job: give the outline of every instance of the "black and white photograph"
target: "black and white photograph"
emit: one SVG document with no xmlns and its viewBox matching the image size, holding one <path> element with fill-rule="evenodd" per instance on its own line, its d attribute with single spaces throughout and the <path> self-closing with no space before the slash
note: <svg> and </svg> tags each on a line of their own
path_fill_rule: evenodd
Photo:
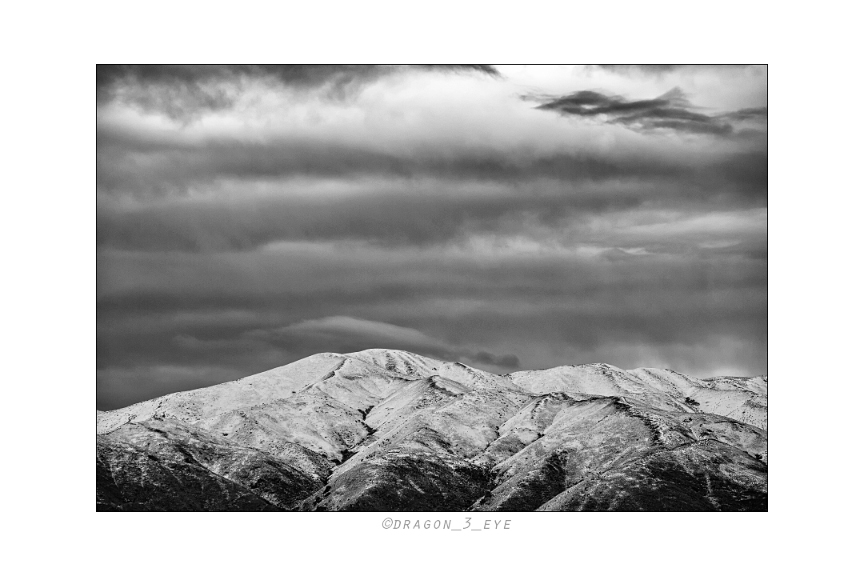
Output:
<svg viewBox="0 0 864 576">
<path fill-rule="evenodd" d="M 502 526 L 524 512 L 768 512 L 768 64 L 144 64 L 98 63 L 96 69 L 96 512 L 386 512 L 395 529 L 419 513 L 459 512 L 441 521 L 455 531 L 476 513 Z"/>
<path fill-rule="evenodd" d="M 154 0 L 147 4 L 94 2 L 9 5 L 5 31 L 3 236 L 4 241 L 4 568 L 14 574 L 228 575 L 513 576 L 529 575 L 752 576 L 855 573 L 861 507 L 856 496 L 860 340 L 860 142 L 864 121 L 854 112 L 864 81 L 853 65 L 859 42 L 853 6 L 833 2 L 813 7 L 734 1 L 714 5 L 673 2 L 565 3 L 405 2 L 240 3 Z M 769 450 L 768 371 L 774 378 Z M 96 450 L 88 414 L 96 400 Z M 96 507 L 91 498 L 95 451 Z"/>
</svg>

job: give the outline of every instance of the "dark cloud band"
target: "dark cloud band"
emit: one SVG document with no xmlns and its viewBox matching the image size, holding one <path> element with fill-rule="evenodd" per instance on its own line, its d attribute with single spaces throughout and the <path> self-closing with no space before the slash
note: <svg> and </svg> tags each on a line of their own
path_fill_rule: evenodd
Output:
<svg viewBox="0 0 864 576">
<path fill-rule="evenodd" d="M 767 108 L 750 108 L 714 116 L 697 112 L 680 89 L 676 88 L 656 98 L 640 100 L 631 100 L 615 95 L 606 95 L 593 91 L 581 91 L 557 98 L 549 99 L 537 108 L 554 111 L 566 115 L 588 117 L 601 117 L 607 122 L 620 124 L 639 130 L 650 130 L 667 129 L 681 132 L 697 134 L 729 135 L 734 132 L 733 122 L 764 118 L 767 113 Z"/>
<path fill-rule="evenodd" d="M 98 65 L 96 73 L 97 103 L 103 104 L 118 98 L 147 110 L 159 112 L 177 120 L 187 120 L 195 117 L 204 111 L 222 110 L 232 106 L 244 80 L 257 80 L 272 81 L 285 88 L 302 90 L 323 89 L 329 96 L 343 97 L 365 85 L 386 76 L 411 71 L 455 73 L 475 73 L 493 77 L 501 77 L 494 67 L 486 65 L 412 65 L 408 66 L 352 65 Z"/>
</svg>

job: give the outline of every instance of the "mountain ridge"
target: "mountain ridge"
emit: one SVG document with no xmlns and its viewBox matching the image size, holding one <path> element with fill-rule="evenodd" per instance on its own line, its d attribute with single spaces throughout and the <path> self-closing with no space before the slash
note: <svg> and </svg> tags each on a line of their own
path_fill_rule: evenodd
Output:
<svg viewBox="0 0 864 576">
<path fill-rule="evenodd" d="M 257 506 L 256 497 L 281 510 L 385 510 L 695 509 L 767 509 L 767 377 L 719 377 L 700 379 L 664 369 L 640 368 L 626 371 L 607 364 L 582 364 L 500 375 L 399 350 L 373 349 L 345 354 L 321 353 L 264 372 L 214 386 L 171 394 L 112 411 L 97 411 L 97 510 L 174 509 L 148 495 L 147 484 L 180 465 L 193 485 L 214 487 L 195 500 L 200 509 L 229 509 L 233 506 Z M 261 479 L 227 492 L 215 476 L 232 481 L 263 475 Z M 207 465 L 176 456 L 197 450 L 206 456 Z M 727 487 L 719 498 L 714 487 Z"/>
</svg>

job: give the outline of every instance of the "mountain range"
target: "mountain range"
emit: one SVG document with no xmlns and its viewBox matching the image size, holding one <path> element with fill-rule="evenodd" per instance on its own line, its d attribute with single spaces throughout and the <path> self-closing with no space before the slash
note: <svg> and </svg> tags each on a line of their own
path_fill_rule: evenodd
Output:
<svg viewBox="0 0 864 576">
<path fill-rule="evenodd" d="M 374 349 L 348 354 L 321 353 L 269 371 L 214 386 L 171 394 L 112 411 L 97 411 L 96 490 L 97 511 L 203 510 L 207 511 L 767 511 L 767 376 L 696 378 L 666 369 L 620 369 L 607 364 L 572 365 L 500 375 L 399 350 Z"/>
</svg>

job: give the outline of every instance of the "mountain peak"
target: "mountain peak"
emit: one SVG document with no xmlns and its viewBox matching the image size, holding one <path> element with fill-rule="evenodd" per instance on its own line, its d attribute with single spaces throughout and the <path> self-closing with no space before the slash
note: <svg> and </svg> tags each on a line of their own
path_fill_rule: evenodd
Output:
<svg viewBox="0 0 864 576">
<path fill-rule="evenodd" d="M 195 509 L 462 510 L 686 509 L 751 509 L 767 503 L 767 378 L 698 378 L 659 369 L 624 370 L 601 362 L 497 375 L 456 362 L 437 360 L 402 350 L 371 349 L 345 354 L 321 353 L 232 382 L 164 396 L 115 411 L 97 411 L 97 508 L 102 509 L 180 509 L 188 500 Z M 700 478 L 728 487 L 718 497 Z M 673 471 L 658 477 L 652 470 Z"/>
</svg>

